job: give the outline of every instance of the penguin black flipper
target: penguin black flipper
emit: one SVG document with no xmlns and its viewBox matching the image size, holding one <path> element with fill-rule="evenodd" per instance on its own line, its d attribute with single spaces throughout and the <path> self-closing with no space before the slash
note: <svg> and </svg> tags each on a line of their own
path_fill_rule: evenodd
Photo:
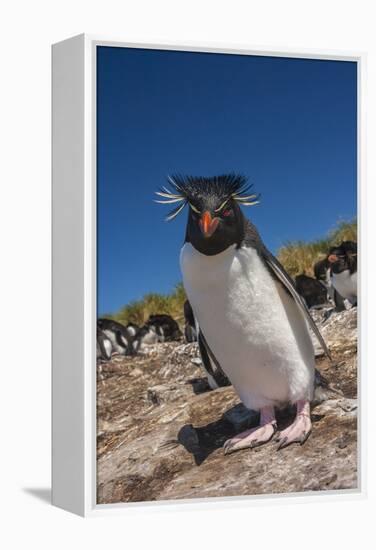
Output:
<svg viewBox="0 0 376 550">
<path fill-rule="evenodd" d="M 294 282 L 277 259 L 272 255 L 266 247 L 263 245 L 259 247 L 259 252 L 271 272 L 290 294 L 298 306 L 318 340 L 322 348 L 331 362 L 332 360 L 331 355 L 322 336 L 310 314 L 310 313 L 303 299 L 296 290 Z"/>
<path fill-rule="evenodd" d="M 200 352 L 204 367 L 207 372 L 214 380 L 214 381 L 218 387 L 222 387 L 231 385 L 231 383 L 226 375 L 223 371 L 218 361 L 211 350 L 200 328 L 198 334 L 198 343 Z M 213 370 L 213 364 L 216 367 Z"/>
</svg>

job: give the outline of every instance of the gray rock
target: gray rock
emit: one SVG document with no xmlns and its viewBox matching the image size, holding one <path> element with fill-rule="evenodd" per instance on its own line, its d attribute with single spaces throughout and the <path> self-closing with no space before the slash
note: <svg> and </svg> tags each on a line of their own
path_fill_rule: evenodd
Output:
<svg viewBox="0 0 376 550">
<path fill-rule="evenodd" d="M 329 349 L 333 351 L 340 350 L 344 353 L 347 349 L 350 351 L 357 347 L 357 306 L 352 308 L 339 312 L 325 308 L 318 310 L 311 310 L 311 315 L 316 323 Z M 311 332 L 316 357 L 323 355 L 323 351 L 316 338 Z M 332 311 L 328 317 L 328 311 Z"/>
</svg>

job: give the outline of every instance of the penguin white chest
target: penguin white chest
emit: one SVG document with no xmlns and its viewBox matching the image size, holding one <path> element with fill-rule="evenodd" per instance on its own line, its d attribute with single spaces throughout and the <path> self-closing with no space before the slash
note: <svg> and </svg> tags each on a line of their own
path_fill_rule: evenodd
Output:
<svg viewBox="0 0 376 550">
<path fill-rule="evenodd" d="M 184 285 L 195 315 L 209 345 L 246 407 L 257 409 L 265 405 L 311 397 L 314 366 L 313 348 L 306 324 L 296 304 L 281 286 L 274 281 L 255 249 L 230 247 L 221 253 L 213 256 L 203 255 L 187 242 L 182 249 L 180 259 Z"/>
<path fill-rule="evenodd" d="M 356 303 L 357 293 L 357 272 L 350 274 L 349 270 L 346 270 L 338 274 L 332 274 L 331 280 L 334 287 L 337 291 L 342 297 L 348 299 L 352 303 Z"/>
</svg>

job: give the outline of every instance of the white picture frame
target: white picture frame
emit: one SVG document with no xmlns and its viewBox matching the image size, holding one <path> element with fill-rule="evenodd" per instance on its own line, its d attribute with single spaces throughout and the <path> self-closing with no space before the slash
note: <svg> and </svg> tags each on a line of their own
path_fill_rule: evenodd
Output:
<svg viewBox="0 0 376 550">
<path fill-rule="evenodd" d="M 83 34 L 52 45 L 52 129 L 53 287 L 52 426 L 52 501 L 54 505 L 82 516 L 88 516 L 147 506 L 169 506 L 172 510 L 181 505 L 207 508 L 228 505 L 228 501 L 241 506 L 258 505 L 271 497 L 275 501 L 290 499 L 318 500 L 358 498 L 366 494 L 366 479 L 364 430 L 365 392 L 364 343 L 361 329 L 365 316 L 363 263 L 360 271 L 359 344 L 359 368 L 358 467 L 358 488 L 354 490 L 318 493 L 199 499 L 168 502 L 96 505 L 96 233 L 96 47 L 103 46 L 141 48 L 284 57 L 354 61 L 358 67 L 358 211 L 360 248 L 363 249 L 364 159 L 364 90 L 365 54 L 348 52 L 273 50 L 217 44 L 132 44 L 119 40 Z"/>
</svg>

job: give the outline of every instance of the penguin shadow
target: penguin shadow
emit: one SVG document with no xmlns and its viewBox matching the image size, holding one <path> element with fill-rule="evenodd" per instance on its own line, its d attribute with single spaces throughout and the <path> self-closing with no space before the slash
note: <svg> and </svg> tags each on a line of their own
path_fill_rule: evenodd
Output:
<svg viewBox="0 0 376 550">
<path fill-rule="evenodd" d="M 240 403 L 227 410 L 219 419 L 204 426 L 195 427 L 191 424 L 187 424 L 181 428 L 178 434 L 177 440 L 193 457 L 196 465 L 199 466 L 215 451 L 222 448 L 226 440 L 245 430 L 258 425 L 259 414 L 248 410 Z"/>
<path fill-rule="evenodd" d="M 241 404 L 237 404 L 223 414 L 221 418 L 204 426 L 195 427 L 191 424 L 184 425 L 179 431 L 177 441 L 192 455 L 196 465 L 199 466 L 214 452 L 222 448 L 226 440 L 246 430 L 257 426 L 259 422 L 259 415 L 257 412 L 248 410 Z M 294 421 L 296 414 L 296 406 L 290 405 L 284 408 L 276 410 L 276 418 L 278 426 L 278 430 L 283 430 Z M 311 418 L 313 423 L 317 422 L 323 417 L 320 415 L 315 415 L 313 411 Z"/>
<path fill-rule="evenodd" d="M 182 427 L 179 431 L 177 439 L 180 444 L 192 455 L 196 465 L 199 466 L 215 451 L 223 446 L 224 442 L 233 434 L 233 428 L 229 422 L 222 418 L 221 417 L 218 421 L 210 423 L 205 426 L 195 428 L 192 424 L 188 424 Z"/>
<path fill-rule="evenodd" d="M 211 391 L 211 389 L 207 380 L 208 379 L 204 377 L 202 378 L 194 378 L 187 381 L 186 383 L 191 385 L 192 387 L 193 392 L 197 395 Z"/>
</svg>

